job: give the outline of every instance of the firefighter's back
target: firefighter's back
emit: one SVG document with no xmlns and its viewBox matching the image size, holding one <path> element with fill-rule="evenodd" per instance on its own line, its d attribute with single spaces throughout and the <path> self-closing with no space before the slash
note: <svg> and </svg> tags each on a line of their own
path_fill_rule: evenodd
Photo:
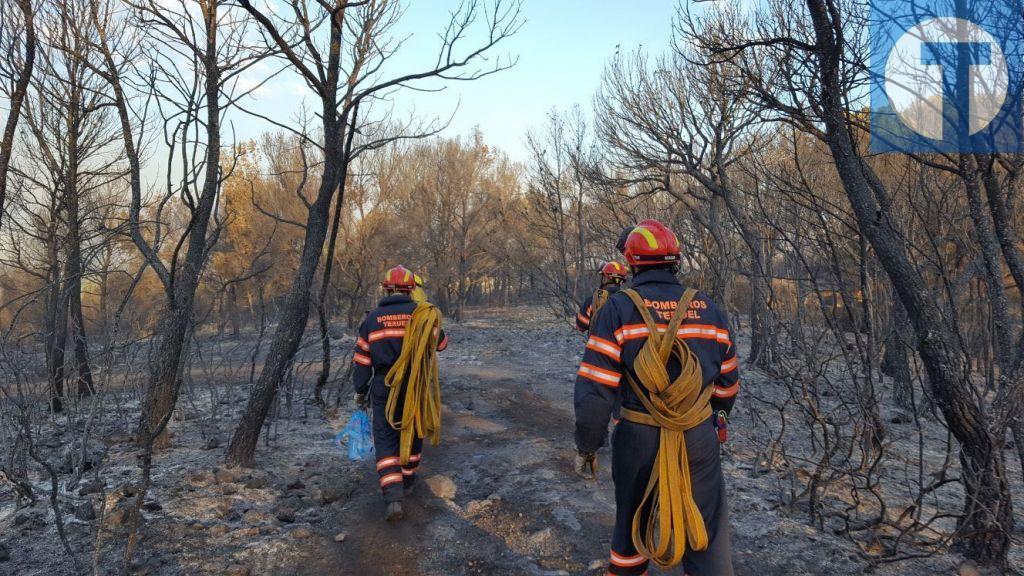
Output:
<svg viewBox="0 0 1024 576">
<path fill-rule="evenodd" d="M 368 313 L 365 321 L 360 338 L 365 342 L 369 349 L 369 354 L 374 370 L 373 384 L 371 386 L 371 394 L 385 396 L 386 390 L 383 384 L 386 375 L 401 353 L 403 339 L 411 316 L 417 305 L 407 294 L 396 294 L 383 298 L 376 308 Z"/>
<path fill-rule="evenodd" d="M 719 452 L 721 437 L 715 430 L 719 410 L 724 424 L 738 386 L 735 354 L 723 312 L 707 296 L 685 288 L 676 277 L 682 252 L 676 235 L 659 221 L 647 220 L 624 232 L 618 245 L 634 273 L 631 288 L 612 295 L 591 324 L 587 346 L 578 371 L 574 399 L 576 417 L 577 471 L 585 476 L 597 470 L 596 450 L 604 443 L 608 418 L 615 401 L 622 399 L 622 417 L 612 436 L 612 471 L 616 494 L 616 520 L 611 543 L 610 575 L 643 575 L 652 561 L 665 568 L 682 562 L 687 573 L 732 576 L 727 511 Z"/>
</svg>

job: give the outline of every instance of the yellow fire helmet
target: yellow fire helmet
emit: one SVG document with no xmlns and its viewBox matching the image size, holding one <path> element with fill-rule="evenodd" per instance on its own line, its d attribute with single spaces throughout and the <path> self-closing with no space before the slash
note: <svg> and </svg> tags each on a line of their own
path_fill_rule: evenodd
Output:
<svg viewBox="0 0 1024 576">
<path fill-rule="evenodd" d="M 410 294 L 411 297 L 414 302 L 419 303 L 426 301 L 426 294 L 423 288 L 423 279 L 418 274 L 414 274 L 414 280 L 415 286 Z"/>
</svg>

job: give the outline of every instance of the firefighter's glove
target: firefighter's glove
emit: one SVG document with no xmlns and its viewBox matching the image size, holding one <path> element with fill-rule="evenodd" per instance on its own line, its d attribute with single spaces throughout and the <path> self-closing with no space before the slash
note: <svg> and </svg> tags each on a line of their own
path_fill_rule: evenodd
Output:
<svg viewBox="0 0 1024 576">
<path fill-rule="evenodd" d="M 727 414 L 723 409 L 714 414 L 713 422 L 719 439 L 719 442 L 723 444 L 728 440 L 728 418 Z"/>
<path fill-rule="evenodd" d="M 577 474 L 583 478 L 593 480 L 597 478 L 598 464 L 596 454 L 592 453 L 577 453 L 574 467 Z"/>
<path fill-rule="evenodd" d="M 368 406 L 368 402 L 367 399 L 366 394 L 358 394 L 358 392 L 355 396 L 355 403 L 357 408 L 361 410 L 366 410 Z"/>
</svg>

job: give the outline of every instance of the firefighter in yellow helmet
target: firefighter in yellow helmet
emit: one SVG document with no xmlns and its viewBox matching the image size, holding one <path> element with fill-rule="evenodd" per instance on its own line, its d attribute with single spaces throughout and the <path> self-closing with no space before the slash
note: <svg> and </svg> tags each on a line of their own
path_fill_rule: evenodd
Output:
<svg viewBox="0 0 1024 576">
<path fill-rule="evenodd" d="M 385 520 L 394 521 L 402 518 L 402 498 L 411 491 L 417 479 L 417 469 L 420 463 L 424 435 L 437 442 L 439 429 L 440 407 L 435 350 L 443 351 L 449 342 L 440 325 L 440 315 L 431 304 L 414 302 L 412 294 L 417 287 L 415 274 L 401 265 L 388 270 L 381 285 L 385 296 L 360 325 L 353 357 L 353 382 L 358 408 L 373 407 L 372 423 L 377 472 L 386 508 Z M 406 398 L 430 398 L 424 417 L 419 405 L 405 402 Z M 423 386 L 427 393 L 409 392 L 413 384 Z M 421 426 L 424 421 L 433 422 L 425 431 Z M 409 409 L 413 410 L 414 419 L 409 417 Z M 420 322 L 422 313 L 428 321 Z"/>
</svg>

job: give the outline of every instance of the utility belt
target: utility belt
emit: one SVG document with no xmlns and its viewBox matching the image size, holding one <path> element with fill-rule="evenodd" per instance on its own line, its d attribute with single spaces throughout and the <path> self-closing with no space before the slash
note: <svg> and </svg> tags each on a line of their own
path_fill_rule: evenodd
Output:
<svg viewBox="0 0 1024 576">
<path fill-rule="evenodd" d="M 621 418 L 626 420 L 632 423 L 644 425 L 652 427 L 656 427 L 660 428 L 660 426 L 654 418 L 647 413 L 632 410 L 625 408 L 621 408 Z"/>
<path fill-rule="evenodd" d="M 652 416 L 648 413 L 622 408 L 621 411 L 621 419 L 625 420 L 631 423 L 654 428 L 665 428 Z M 688 431 L 686 430 L 679 430 L 682 432 Z"/>
</svg>

